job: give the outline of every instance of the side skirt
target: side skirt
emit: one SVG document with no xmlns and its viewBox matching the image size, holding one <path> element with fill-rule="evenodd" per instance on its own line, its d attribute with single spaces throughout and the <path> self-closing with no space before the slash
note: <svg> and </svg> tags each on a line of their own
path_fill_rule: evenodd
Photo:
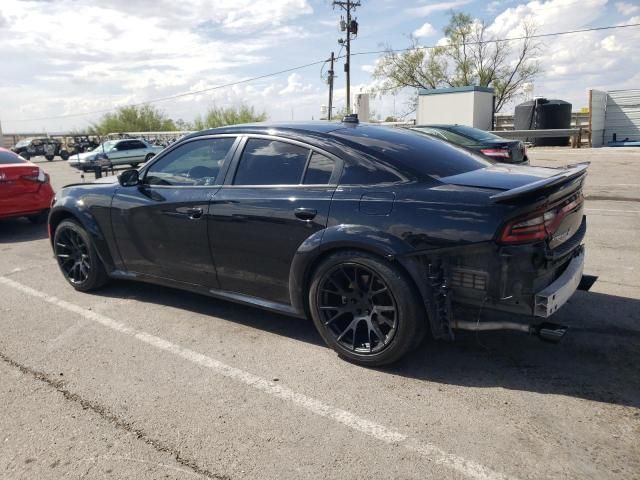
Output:
<svg viewBox="0 0 640 480">
<path fill-rule="evenodd" d="M 180 282 L 163 277 L 159 277 L 131 272 L 116 270 L 111 272 L 109 276 L 114 279 L 139 281 L 183 290 L 204 295 L 215 298 L 260 308 L 266 310 L 298 318 L 307 318 L 304 314 L 296 311 L 291 305 L 275 302 L 256 297 L 251 296 L 238 293 L 215 289 L 210 289 L 204 286 Z"/>
</svg>

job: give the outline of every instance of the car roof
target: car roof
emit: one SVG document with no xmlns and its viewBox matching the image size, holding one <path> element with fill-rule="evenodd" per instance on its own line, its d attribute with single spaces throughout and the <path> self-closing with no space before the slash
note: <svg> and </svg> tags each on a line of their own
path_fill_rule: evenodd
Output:
<svg viewBox="0 0 640 480">
<path fill-rule="evenodd" d="M 326 133 L 353 125 L 340 122 L 316 121 L 306 121 L 302 122 L 266 122 L 242 124 L 221 127 L 205 130 L 191 134 L 190 137 L 223 133 L 256 133 L 283 132 L 288 131 L 294 133 Z"/>
<path fill-rule="evenodd" d="M 443 129 L 447 130 L 450 129 L 454 127 L 461 126 L 458 124 L 429 124 L 423 125 L 425 124 L 421 124 L 419 125 L 415 125 L 408 128 L 422 128 L 420 127 L 429 128 Z"/>
</svg>

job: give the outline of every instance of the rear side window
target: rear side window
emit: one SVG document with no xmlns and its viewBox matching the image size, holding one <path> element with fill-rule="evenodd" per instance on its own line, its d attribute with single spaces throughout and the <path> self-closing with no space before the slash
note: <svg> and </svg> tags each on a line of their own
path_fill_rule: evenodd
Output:
<svg viewBox="0 0 640 480">
<path fill-rule="evenodd" d="M 317 152 L 313 152 L 309 161 L 309 162 L 303 183 L 309 185 L 324 185 L 328 184 L 335 168 L 335 161 Z"/>
<path fill-rule="evenodd" d="M 234 181 L 234 185 L 296 185 L 301 183 L 302 177 L 309 154 L 309 149 L 288 143 L 275 140 L 250 138 L 247 142 L 239 162 Z"/>
<path fill-rule="evenodd" d="M 12 152 L 0 149 L 0 164 L 7 164 L 26 163 L 26 160 Z"/>
<path fill-rule="evenodd" d="M 132 149 L 142 149 L 146 148 L 146 145 L 142 142 L 138 140 L 134 140 L 127 143 L 129 143 L 129 148 Z"/>
<path fill-rule="evenodd" d="M 445 141 L 424 134 L 401 128 L 393 128 L 378 126 L 361 125 L 354 128 L 348 128 L 332 131 L 331 135 L 359 145 L 360 149 L 401 172 L 419 179 L 448 177 L 486 167 L 493 164 L 479 155 Z M 343 183 L 351 183 L 344 180 Z"/>
</svg>

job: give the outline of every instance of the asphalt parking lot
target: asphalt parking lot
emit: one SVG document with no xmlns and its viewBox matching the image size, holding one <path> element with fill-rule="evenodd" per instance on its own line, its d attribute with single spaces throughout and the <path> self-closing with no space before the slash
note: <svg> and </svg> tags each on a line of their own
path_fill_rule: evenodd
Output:
<svg viewBox="0 0 640 480">
<path fill-rule="evenodd" d="M 586 189 L 588 223 L 586 273 L 599 276 L 590 292 L 577 292 L 554 319 L 572 327 L 561 345 L 546 344 L 518 332 L 461 333 L 455 343 L 428 342 L 390 369 L 367 369 L 344 362 L 323 344 L 311 321 L 298 320 L 197 295 L 144 284 L 114 282 L 98 292 L 82 295 L 66 285 L 52 257 L 45 226 L 34 226 L 24 219 L 0 222 L 0 478 L 32 478 L 241 479 L 355 478 L 442 479 L 640 478 L 640 149 L 548 149 L 531 149 L 532 165 L 562 165 L 587 160 L 592 161 Z M 80 181 L 80 175 L 61 161 L 36 160 L 51 176 L 54 187 Z"/>
</svg>

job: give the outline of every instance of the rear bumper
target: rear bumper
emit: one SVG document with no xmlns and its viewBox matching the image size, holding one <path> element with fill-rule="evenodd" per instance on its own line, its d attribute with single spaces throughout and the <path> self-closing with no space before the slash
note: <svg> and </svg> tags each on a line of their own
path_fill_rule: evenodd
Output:
<svg viewBox="0 0 640 480">
<path fill-rule="evenodd" d="M 566 303 L 576 290 L 582 278 L 584 263 L 584 250 L 581 246 L 562 274 L 552 283 L 544 289 L 535 295 L 533 311 L 534 316 L 546 318 L 550 316 Z"/>
<path fill-rule="evenodd" d="M 43 183 L 36 192 L 31 192 L 18 195 L 10 199 L 4 199 L 0 200 L 0 219 L 4 219 L 35 215 L 49 209 L 54 193 L 49 183 Z"/>
</svg>

